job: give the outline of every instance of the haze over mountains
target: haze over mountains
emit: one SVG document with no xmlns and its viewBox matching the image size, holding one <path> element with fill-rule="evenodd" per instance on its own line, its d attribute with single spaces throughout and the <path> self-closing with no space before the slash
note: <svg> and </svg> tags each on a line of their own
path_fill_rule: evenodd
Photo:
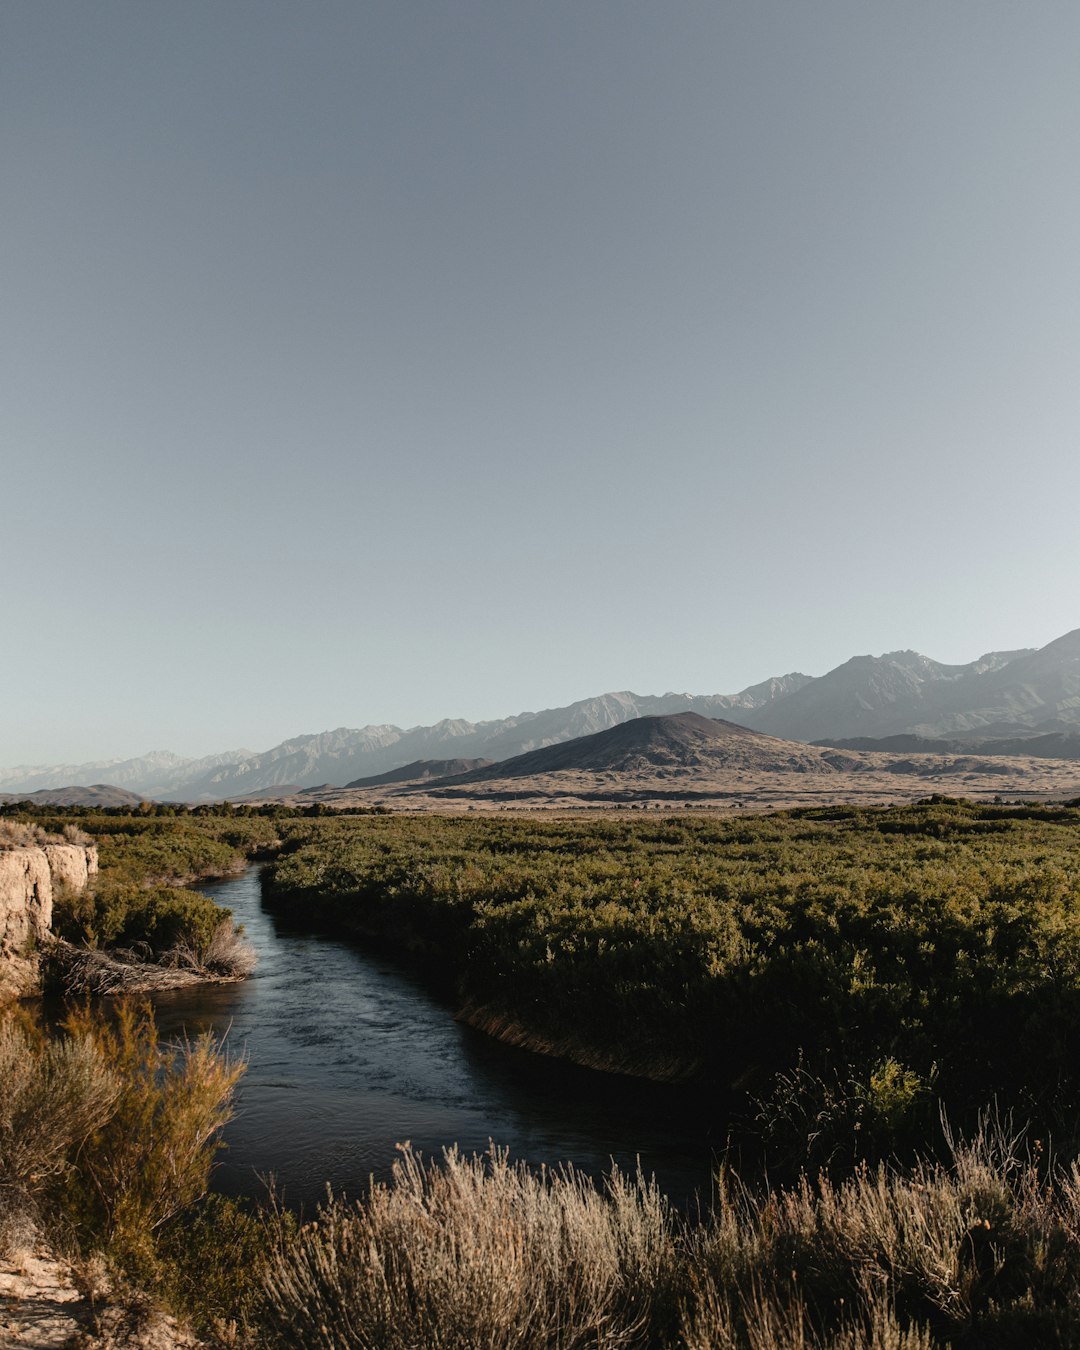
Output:
<svg viewBox="0 0 1080 1350">
<path fill-rule="evenodd" d="M 1020 791 L 1024 800 L 1074 799 L 1080 792 L 1080 763 L 1021 756 L 884 752 L 845 750 L 780 739 L 722 719 L 686 712 L 637 718 L 594 733 L 467 771 L 436 777 L 437 761 L 421 761 L 358 787 L 312 787 L 288 798 L 291 802 L 338 808 L 420 811 L 675 809 L 692 808 L 735 811 L 836 804 L 875 805 L 914 800 L 935 792 L 989 800 Z M 271 789 L 263 799 L 282 799 Z"/>
<path fill-rule="evenodd" d="M 880 737 L 909 733 L 926 737 L 989 738 L 1063 730 L 1080 724 L 1080 630 L 1075 630 L 1040 649 L 988 654 L 965 666 L 946 666 L 912 651 L 893 652 L 878 658 L 857 657 L 784 697 L 751 712 L 744 720 L 755 728 L 779 736 L 811 741 L 829 738 Z"/>
<path fill-rule="evenodd" d="M 502 761 L 639 719 L 686 712 L 747 727 L 789 741 L 831 743 L 859 738 L 859 748 L 872 749 L 865 741 L 885 737 L 941 738 L 994 754 L 1039 754 L 1040 742 L 1048 754 L 1070 759 L 1073 745 L 1080 754 L 1080 722 L 1080 628 L 1039 649 L 990 653 L 964 666 L 946 665 L 909 650 L 854 658 L 819 678 L 794 673 L 766 681 L 733 695 L 610 693 L 559 708 L 478 723 L 455 719 L 406 730 L 390 725 L 346 728 L 293 738 L 261 754 L 243 749 L 191 760 L 162 751 L 135 759 L 46 767 L 21 767 L 0 771 L 0 792 L 8 794 L 103 782 L 151 797 L 196 801 L 236 796 L 287 785 L 343 784 L 390 773 L 417 761 L 479 759 Z"/>
</svg>

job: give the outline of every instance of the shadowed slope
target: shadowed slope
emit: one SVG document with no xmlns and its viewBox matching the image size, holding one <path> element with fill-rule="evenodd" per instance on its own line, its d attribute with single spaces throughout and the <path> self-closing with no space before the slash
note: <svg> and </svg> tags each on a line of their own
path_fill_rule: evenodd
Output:
<svg viewBox="0 0 1080 1350">
<path fill-rule="evenodd" d="M 779 740 L 721 719 L 710 719 L 692 711 L 664 716 L 645 716 L 591 735 L 526 753 L 458 777 L 457 782 L 479 782 L 497 779 L 529 777 L 563 771 L 617 773 L 624 774 L 671 769 L 715 770 L 721 768 L 757 769 L 762 771 L 835 772 L 837 758 L 853 758 L 801 744 Z"/>
<path fill-rule="evenodd" d="M 454 759 L 418 760 L 381 774 L 357 779 L 347 784 L 347 788 L 362 788 L 456 776 L 485 768 L 493 764 L 493 760 L 482 758 L 452 758 Z"/>
<path fill-rule="evenodd" d="M 134 807 L 146 799 L 140 795 L 112 785 L 99 783 L 88 786 L 70 786 L 24 793 L 0 793 L 0 803 L 28 801 L 40 805 L 102 807 Z"/>
</svg>

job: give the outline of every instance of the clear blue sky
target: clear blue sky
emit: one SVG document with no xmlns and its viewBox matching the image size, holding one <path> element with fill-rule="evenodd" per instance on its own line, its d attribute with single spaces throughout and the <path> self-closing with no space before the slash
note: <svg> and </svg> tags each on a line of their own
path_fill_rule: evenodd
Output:
<svg viewBox="0 0 1080 1350">
<path fill-rule="evenodd" d="M 947 662 L 1048 640 L 1080 624 L 1080 7 L 1071 3 L 911 0 L 903 4 L 602 0 L 287 3 L 6 0 L 0 10 L 0 180 L 4 183 L 0 424 L 4 637 L 0 678 L 0 764 L 80 760 L 164 748 L 195 754 L 342 725 L 500 716 L 609 690 L 727 692 L 796 667 L 816 675 L 854 654 L 912 646 Z"/>
</svg>

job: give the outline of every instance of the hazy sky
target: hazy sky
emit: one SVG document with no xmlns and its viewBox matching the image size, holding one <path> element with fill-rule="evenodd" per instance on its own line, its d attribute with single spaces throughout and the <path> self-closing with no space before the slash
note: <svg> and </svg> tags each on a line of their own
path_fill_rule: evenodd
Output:
<svg viewBox="0 0 1080 1350">
<path fill-rule="evenodd" d="M 914 647 L 947 662 L 1047 641 L 1080 624 L 1080 6 L 1070 3 L 593 0 L 288 3 L 5 0 L 0 9 L 0 501 L 3 551 L 0 764 L 252 746 L 334 726 L 500 716 L 609 690 L 725 692 L 794 668 L 816 675 L 856 653 Z"/>
</svg>

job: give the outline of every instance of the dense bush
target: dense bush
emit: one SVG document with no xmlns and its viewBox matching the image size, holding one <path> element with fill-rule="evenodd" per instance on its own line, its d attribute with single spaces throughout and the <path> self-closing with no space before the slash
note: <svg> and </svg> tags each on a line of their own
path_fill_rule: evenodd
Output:
<svg viewBox="0 0 1080 1350">
<path fill-rule="evenodd" d="M 70 1036 L 53 1042 L 45 1039 L 26 1022 L 18 1023 L 11 1014 L 0 1025 L 0 1191 L 0 1253 L 36 1219 L 40 1202 L 62 1183 L 71 1166 L 71 1159 L 89 1136 L 113 1113 L 120 1090 L 119 1079 L 92 1038 Z"/>
<path fill-rule="evenodd" d="M 911 808 L 805 811 L 727 821 L 703 816 L 652 820 L 390 818 L 280 822 L 287 851 L 270 869 L 270 901 L 302 917 L 385 938 L 403 950 L 450 965 L 461 1001 L 494 1009 L 553 1040 L 584 1038 L 617 1061 L 695 1067 L 701 1082 L 742 1086 L 761 1098 L 801 1062 L 822 1082 L 861 1082 L 867 1094 L 878 1067 L 894 1064 L 891 1093 L 923 1098 L 921 1085 L 934 1083 L 951 1103 L 978 1105 L 999 1092 L 1024 1110 L 1065 1120 L 1077 1098 L 1075 1029 L 1080 1023 L 1080 811 L 1057 807 L 988 807 L 939 800 Z M 875 1126 L 878 1136 L 901 1142 L 908 1121 L 923 1131 L 915 1105 L 910 1110 L 887 1109 Z"/>
<path fill-rule="evenodd" d="M 260 819 L 233 821 L 226 818 L 163 818 L 132 816 L 109 817 L 101 816 L 83 820 L 81 824 L 99 843 L 101 869 L 116 879 L 134 879 L 140 882 L 172 882 L 232 874 L 241 869 L 248 854 L 271 843 L 275 837 L 273 822 Z"/>
<path fill-rule="evenodd" d="M 196 953 L 207 950 L 217 928 L 231 914 L 208 897 L 192 891 L 162 886 L 143 887 L 133 882 L 114 882 L 106 875 L 82 893 L 63 895 L 54 908 L 53 930 L 68 941 L 84 943 L 92 947 L 145 948 L 148 955 L 156 958 L 176 949 L 181 944 L 189 944 Z"/>
</svg>

